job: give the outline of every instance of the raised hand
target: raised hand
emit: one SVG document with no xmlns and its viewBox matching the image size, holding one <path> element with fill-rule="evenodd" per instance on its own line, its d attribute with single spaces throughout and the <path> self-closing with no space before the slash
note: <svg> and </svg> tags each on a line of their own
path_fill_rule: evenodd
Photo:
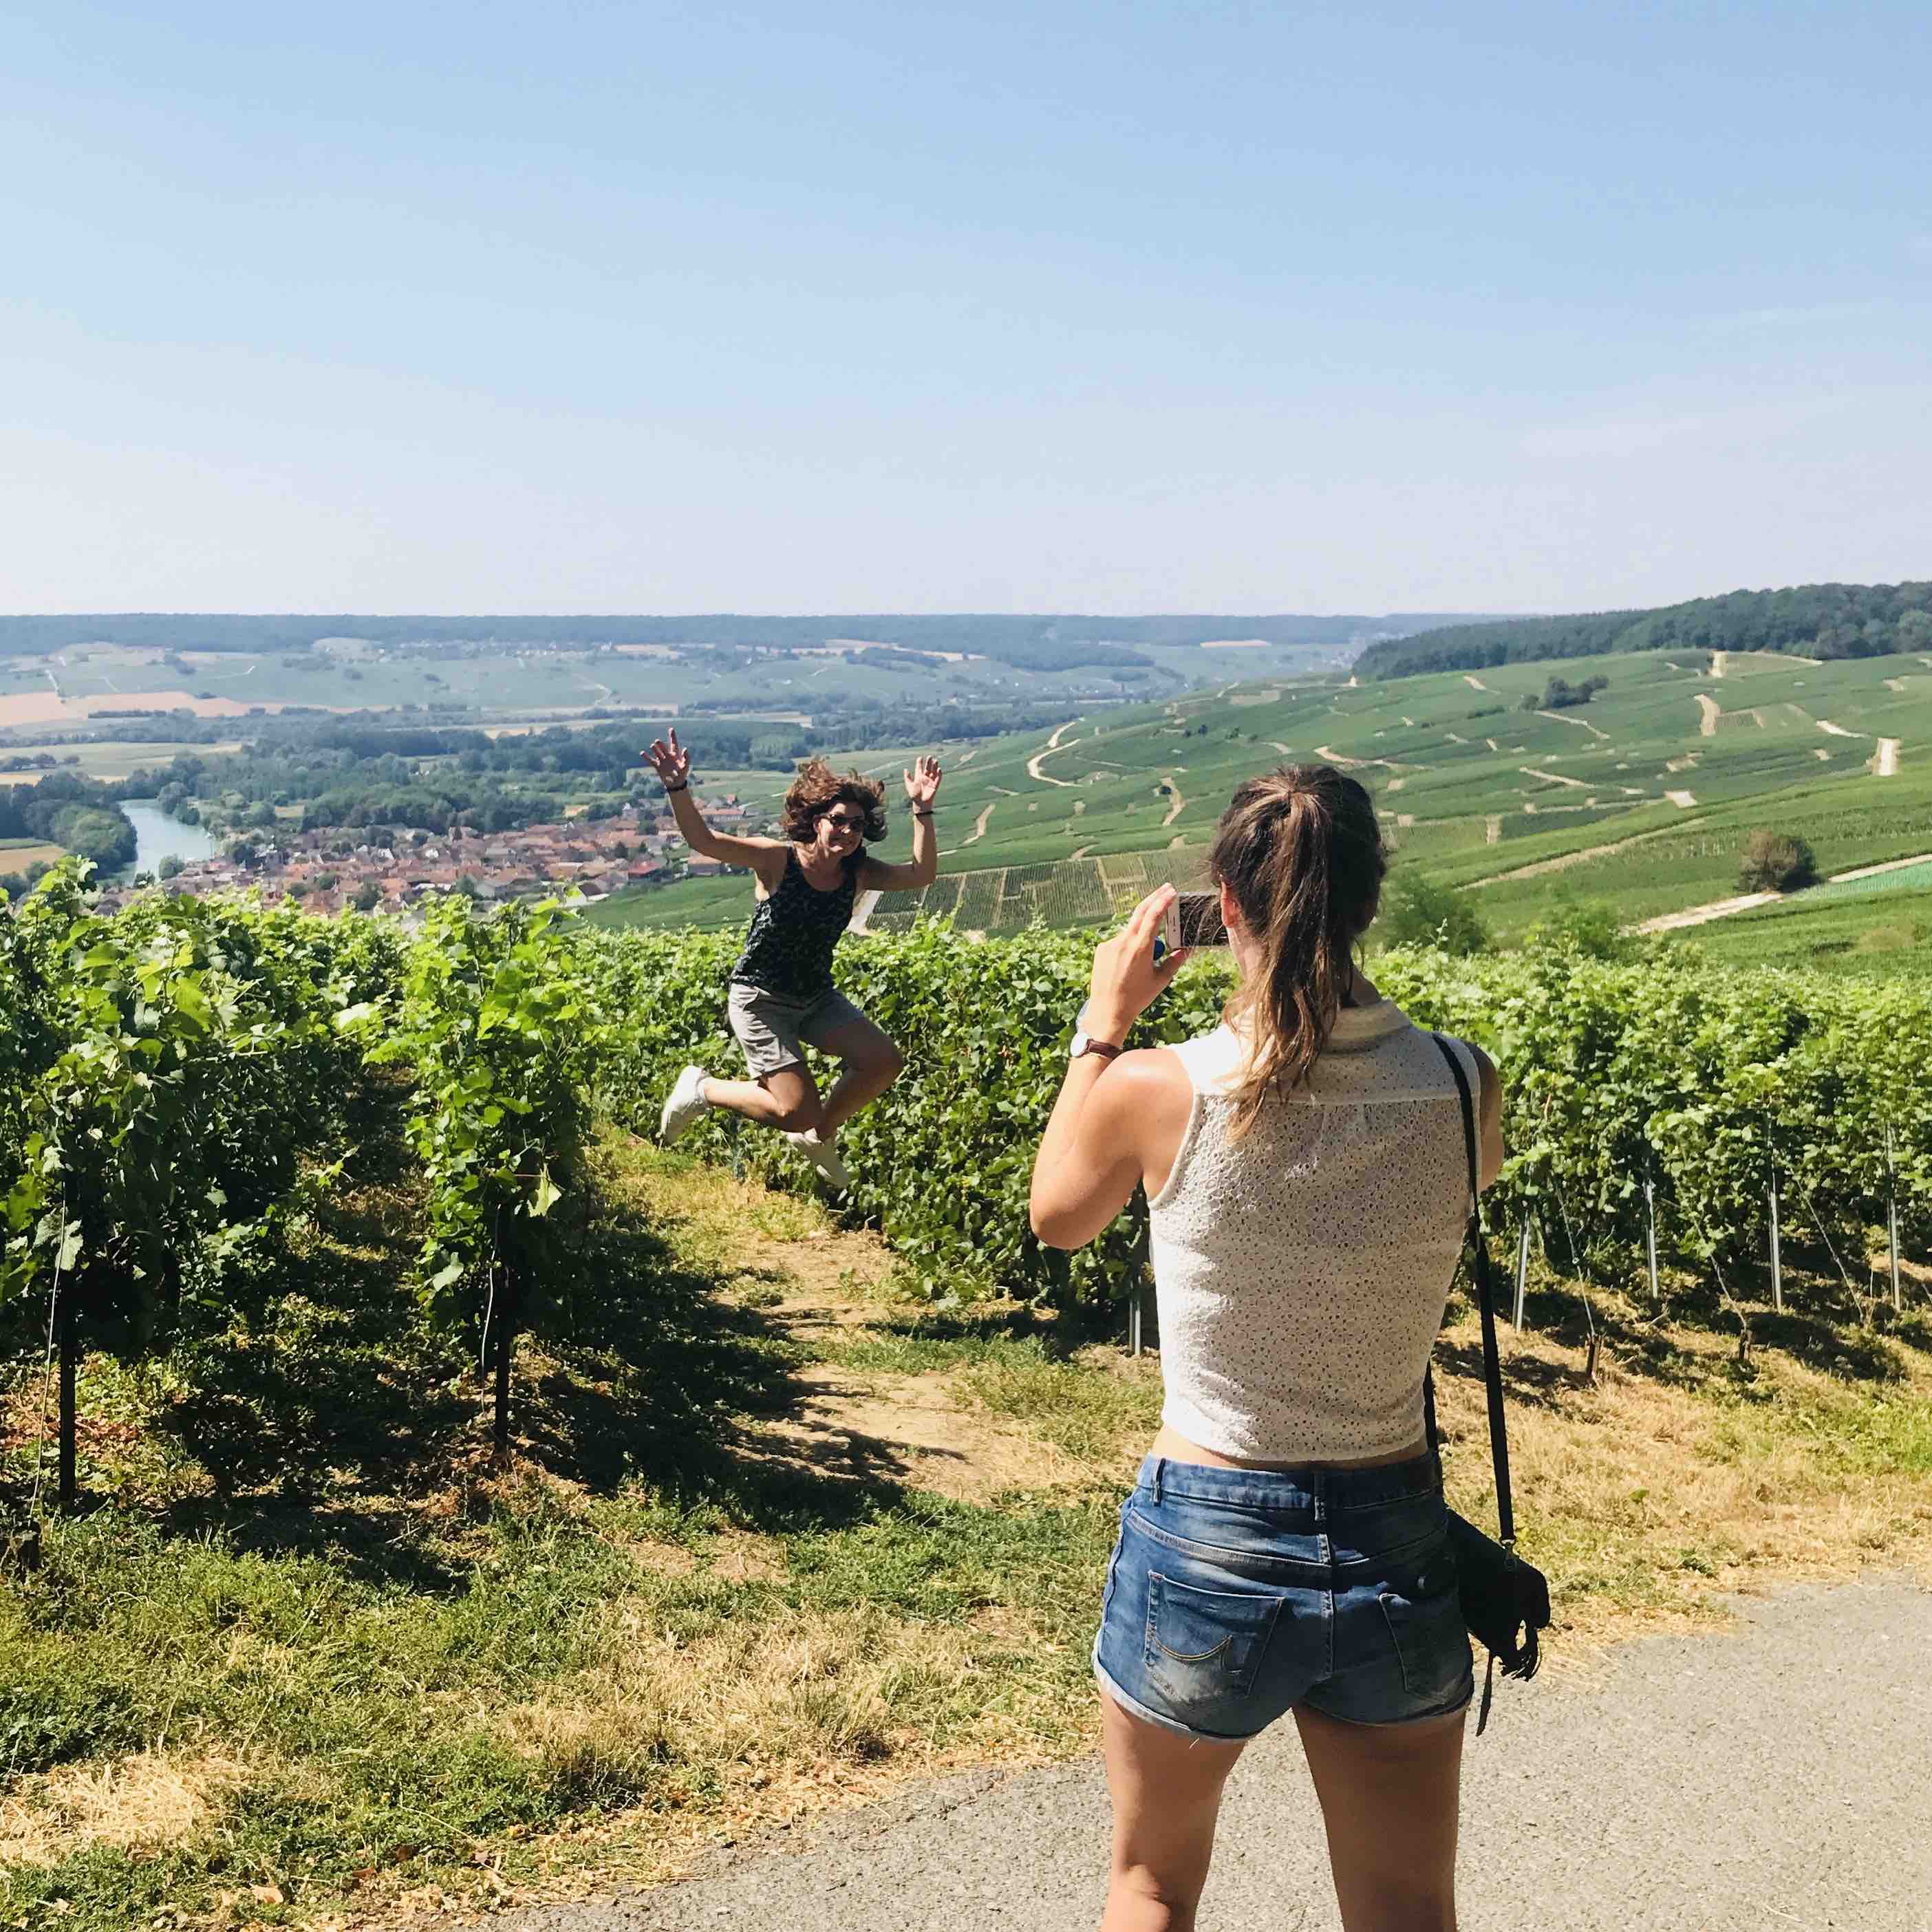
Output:
<svg viewBox="0 0 1932 1932">
<path fill-rule="evenodd" d="M 936 758 L 928 755 L 918 758 L 913 769 L 902 772 L 907 797 L 916 810 L 931 808 L 941 782 L 941 769 Z"/>
<path fill-rule="evenodd" d="M 680 747 L 674 725 L 670 729 L 668 745 L 664 740 L 655 740 L 644 754 L 657 775 L 668 788 L 688 783 L 692 756 L 688 748 Z"/>
</svg>

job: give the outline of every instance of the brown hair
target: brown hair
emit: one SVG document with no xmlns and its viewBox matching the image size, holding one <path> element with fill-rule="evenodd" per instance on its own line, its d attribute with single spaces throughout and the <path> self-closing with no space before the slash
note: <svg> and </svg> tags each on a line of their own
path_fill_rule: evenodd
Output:
<svg viewBox="0 0 1932 1932">
<path fill-rule="evenodd" d="M 840 776 L 821 756 L 804 760 L 784 800 L 783 826 L 786 837 L 795 843 L 808 844 L 816 838 L 817 820 L 836 805 L 843 802 L 860 808 L 866 817 L 862 833 L 864 842 L 875 842 L 886 836 L 884 783 L 852 771 Z"/>
<path fill-rule="evenodd" d="M 1253 1124 L 1270 1089 L 1290 1090 L 1304 1082 L 1328 1037 L 1354 974 L 1350 954 L 1377 910 L 1388 860 L 1371 797 L 1360 782 L 1325 764 L 1283 767 L 1242 784 L 1220 820 L 1209 858 L 1214 878 L 1230 890 L 1244 924 L 1261 951 L 1257 968 L 1228 1003 L 1227 1018 L 1251 1020 L 1255 1042 L 1238 1099 L 1234 1133 L 1244 1134 Z"/>
</svg>

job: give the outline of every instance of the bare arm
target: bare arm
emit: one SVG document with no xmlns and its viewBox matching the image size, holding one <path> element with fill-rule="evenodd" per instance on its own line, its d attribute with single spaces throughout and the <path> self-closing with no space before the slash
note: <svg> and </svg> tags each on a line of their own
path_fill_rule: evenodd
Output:
<svg viewBox="0 0 1932 1932">
<path fill-rule="evenodd" d="M 1090 1054 L 1071 1062 L 1036 1160 L 1030 1199 L 1030 1222 L 1036 1236 L 1047 1246 L 1070 1250 L 1094 1239 L 1111 1224 L 1144 1180 L 1154 1189 L 1150 1166 L 1170 1163 L 1186 1129 L 1189 1097 L 1185 1076 L 1172 1055 L 1157 1049 L 1129 1053 L 1111 1061 Z"/>
<path fill-rule="evenodd" d="M 1070 1249 L 1084 1244 L 1109 1226 L 1144 1179 L 1151 1186 L 1172 1157 L 1184 1132 L 1190 1097 L 1185 1076 L 1172 1055 L 1157 1051 L 1128 1053 L 1111 1062 L 1094 1055 L 1071 1061 L 1036 1156 L 1031 1184 L 1029 1220 L 1036 1237 L 1049 1246 Z M 1096 951 L 1086 1022 L 1093 1038 L 1119 1043 L 1139 1014 L 1172 980 L 1185 956 L 1177 952 L 1156 964 L 1153 958 L 1153 939 L 1173 888 L 1163 886 L 1138 907 L 1123 932 Z"/>
<path fill-rule="evenodd" d="M 1472 1047 L 1479 1068 L 1480 1091 L 1478 1109 L 1478 1164 L 1480 1185 L 1486 1190 L 1498 1177 L 1506 1154 L 1502 1130 L 1503 1089 L 1499 1072 L 1491 1058 L 1480 1048 Z"/>
<path fill-rule="evenodd" d="M 693 853 L 730 865 L 761 871 L 772 854 L 784 850 L 779 841 L 720 833 L 710 826 L 698 809 L 690 790 L 691 753 L 679 744 L 676 729 L 670 729 L 668 743 L 655 740 L 644 754 L 665 787 L 679 831 Z"/>
<path fill-rule="evenodd" d="M 920 757 L 914 769 L 902 775 L 913 814 L 914 857 L 910 865 L 890 864 L 868 857 L 864 862 L 863 883 L 868 887 L 880 890 L 919 890 L 931 885 L 938 877 L 938 851 L 933 812 L 942 772 L 935 758 Z"/>
</svg>

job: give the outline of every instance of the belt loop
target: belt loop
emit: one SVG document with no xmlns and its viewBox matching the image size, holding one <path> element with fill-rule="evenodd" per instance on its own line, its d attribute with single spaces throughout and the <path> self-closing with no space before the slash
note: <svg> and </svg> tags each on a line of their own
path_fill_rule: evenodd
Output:
<svg viewBox="0 0 1932 1932">
<path fill-rule="evenodd" d="M 1154 1457 L 1150 1482 L 1151 1498 L 1157 1508 L 1162 1501 L 1162 1481 L 1165 1458 Z"/>
<path fill-rule="evenodd" d="M 1311 1472 L 1314 1510 L 1314 1520 L 1318 1528 L 1326 1528 L 1329 1521 L 1330 1499 L 1329 1488 L 1330 1472 L 1318 1468 Z"/>
</svg>

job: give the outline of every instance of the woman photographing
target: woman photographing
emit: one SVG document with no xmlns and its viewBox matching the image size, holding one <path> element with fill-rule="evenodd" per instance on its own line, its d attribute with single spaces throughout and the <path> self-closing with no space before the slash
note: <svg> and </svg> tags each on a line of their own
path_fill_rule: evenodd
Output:
<svg viewBox="0 0 1932 1932">
<path fill-rule="evenodd" d="M 818 757 L 802 764 L 783 802 L 783 839 L 722 834 L 709 826 L 690 795 L 691 755 L 673 729 L 646 753 L 670 797 L 679 830 L 692 852 L 754 872 L 757 902 L 744 946 L 729 977 L 728 1020 L 747 1059 L 748 1080 L 719 1080 L 695 1065 L 684 1068 L 662 1110 L 661 1138 L 674 1142 L 707 1107 L 722 1108 L 784 1132 L 836 1189 L 848 1187 L 850 1178 L 835 1144 L 839 1126 L 891 1085 L 904 1066 L 899 1048 L 835 986 L 830 968 L 836 946 L 849 924 L 859 891 L 922 889 L 938 877 L 934 810 L 942 773 L 936 759 L 922 756 L 902 777 L 914 821 L 914 855 L 910 864 L 884 864 L 863 849 L 886 834 L 884 784 L 852 772 L 841 776 Z M 803 1059 L 808 1043 L 842 1063 L 838 1081 L 822 1098 Z"/>
<path fill-rule="evenodd" d="M 1123 1512 L 1094 1652 L 1115 1826 L 1104 1932 L 1190 1932 L 1206 1878 L 1223 1786 L 1248 1739 L 1292 1712 L 1322 1804 L 1342 1919 L 1348 1932 L 1454 1932 L 1460 1753 L 1473 1677 L 1438 1467 L 1425 1435 L 1423 1385 L 1471 1209 L 1460 1100 L 1442 1046 L 1379 995 L 1354 959 L 1377 908 L 1386 857 L 1370 794 L 1332 767 L 1302 766 L 1244 783 L 1220 820 L 1210 861 L 1240 980 L 1216 1030 L 1177 1047 L 1124 1052 L 1127 1031 L 1182 963 L 1153 949 L 1172 888 L 1151 896 L 1095 956 L 1089 1002 L 1033 1174 L 1030 1219 L 1040 1240 L 1069 1249 L 1094 1238 L 1142 1186 L 1148 1198 L 1166 1397 L 1161 1425 Z M 1490 1183 L 1502 1161 L 1500 1081 L 1486 1057 L 1464 1042 L 1448 1042 L 1480 1093 L 1480 1180 Z"/>
</svg>

